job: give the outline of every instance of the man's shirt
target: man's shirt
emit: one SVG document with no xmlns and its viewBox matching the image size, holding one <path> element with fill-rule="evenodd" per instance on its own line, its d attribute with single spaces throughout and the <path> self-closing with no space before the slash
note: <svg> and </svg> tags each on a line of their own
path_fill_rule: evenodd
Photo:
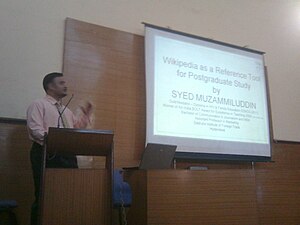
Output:
<svg viewBox="0 0 300 225">
<path fill-rule="evenodd" d="M 43 145 L 45 133 L 49 133 L 48 132 L 49 127 L 58 127 L 59 124 L 62 128 L 64 123 L 68 124 L 68 128 L 77 128 L 86 126 L 87 123 L 86 118 L 81 118 L 78 120 L 70 110 L 66 107 L 63 113 L 64 120 L 68 120 L 63 122 L 58 109 L 57 104 L 61 104 L 57 100 L 47 94 L 44 98 L 38 99 L 31 103 L 27 110 L 27 127 L 29 135 L 29 138 L 33 141 Z M 62 105 L 61 108 L 65 108 Z"/>
</svg>

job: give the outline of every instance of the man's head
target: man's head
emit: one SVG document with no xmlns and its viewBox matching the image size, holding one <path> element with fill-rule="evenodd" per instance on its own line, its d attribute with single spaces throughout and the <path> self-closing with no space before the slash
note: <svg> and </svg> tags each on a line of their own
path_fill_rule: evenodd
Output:
<svg viewBox="0 0 300 225">
<path fill-rule="evenodd" d="M 67 94 L 67 88 L 66 83 L 63 77 L 63 75 L 62 73 L 54 72 L 49 74 L 48 74 L 44 77 L 43 82 L 43 87 L 46 93 L 56 99 L 60 99 L 66 96 Z"/>
</svg>

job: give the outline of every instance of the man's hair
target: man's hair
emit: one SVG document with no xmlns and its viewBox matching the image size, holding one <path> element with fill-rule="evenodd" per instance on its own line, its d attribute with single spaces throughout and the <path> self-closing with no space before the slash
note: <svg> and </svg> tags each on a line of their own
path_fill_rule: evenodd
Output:
<svg viewBox="0 0 300 225">
<path fill-rule="evenodd" d="M 48 85 L 57 77 L 62 77 L 63 75 L 62 73 L 54 72 L 48 74 L 44 77 L 43 82 L 43 87 L 45 91 L 46 93 L 48 89 Z"/>
</svg>

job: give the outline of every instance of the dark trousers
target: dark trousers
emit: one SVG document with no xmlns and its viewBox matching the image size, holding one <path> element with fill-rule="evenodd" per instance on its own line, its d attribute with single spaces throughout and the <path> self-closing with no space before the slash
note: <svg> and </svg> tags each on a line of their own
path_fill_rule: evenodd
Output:
<svg viewBox="0 0 300 225">
<path fill-rule="evenodd" d="M 44 147 L 39 144 L 34 142 L 31 149 L 30 153 L 30 157 L 33 174 L 34 185 L 35 191 L 35 199 L 32 205 L 31 212 L 31 225 L 38 225 L 39 211 L 39 203 L 41 184 L 42 172 L 43 172 L 42 168 L 43 156 L 43 148 Z M 49 168 L 78 168 L 76 156 L 67 156 L 69 157 L 58 155 L 57 154 L 52 156 L 47 154 L 46 159 L 46 167 Z"/>
</svg>

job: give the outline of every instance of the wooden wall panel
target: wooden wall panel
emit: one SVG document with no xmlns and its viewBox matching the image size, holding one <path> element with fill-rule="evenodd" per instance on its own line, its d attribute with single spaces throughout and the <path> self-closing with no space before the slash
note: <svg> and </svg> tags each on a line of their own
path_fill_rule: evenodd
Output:
<svg viewBox="0 0 300 225">
<path fill-rule="evenodd" d="M 67 79 L 70 93 L 75 93 L 75 98 L 72 103 L 73 107 L 83 99 L 88 99 L 95 105 L 95 118 L 94 129 L 106 129 L 113 130 L 115 134 L 115 153 L 114 151 L 116 167 L 129 166 L 133 164 L 138 164 L 145 141 L 145 91 L 144 58 L 144 39 L 140 36 L 78 21 L 71 19 L 67 19 L 66 24 L 64 61 L 64 73 Z"/>
<path fill-rule="evenodd" d="M 291 143 L 281 142 L 279 143 L 274 143 L 273 145 L 272 158 L 272 162 L 268 163 L 256 163 L 255 166 L 256 169 L 261 169 L 284 170 L 288 169 L 291 170 L 300 169 L 300 144 L 298 143 Z"/>
<path fill-rule="evenodd" d="M 25 125 L 18 123 L 17 124 L 11 123 L 0 123 L 0 199 L 13 199 L 17 201 L 19 206 L 15 209 L 19 223 L 26 225 L 30 223 L 30 213 L 31 205 L 34 199 L 34 191 L 32 174 L 31 169 L 29 151 L 30 153 L 31 143 L 28 138 Z"/>
</svg>

